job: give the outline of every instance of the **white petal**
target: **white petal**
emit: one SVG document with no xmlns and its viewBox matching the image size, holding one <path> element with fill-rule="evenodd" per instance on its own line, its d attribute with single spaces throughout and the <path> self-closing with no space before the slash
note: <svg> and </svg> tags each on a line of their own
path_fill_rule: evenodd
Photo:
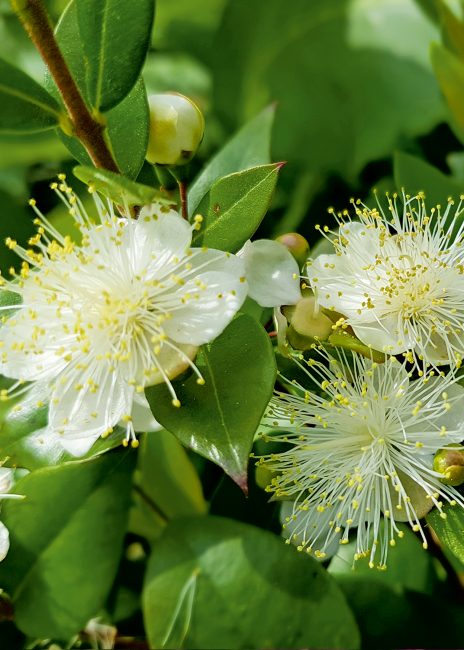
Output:
<svg viewBox="0 0 464 650">
<path fill-rule="evenodd" d="M 12 468 L 0 467 L 0 498 L 1 495 L 9 492 L 13 485 L 14 481 L 14 474 L 15 470 Z"/>
<path fill-rule="evenodd" d="M 410 338 L 405 332 L 400 330 L 400 323 L 398 315 L 390 315 L 373 322 L 365 323 L 351 323 L 353 330 L 362 343 L 372 346 L 375 350 L 385 351 L 391 354 L 398 354 L 412 347 Z"/>
<path fill-rule="evenodd" d="M 152 413 L 147 400 L 143 393 L 135 393 L 132 408 L 132 412 L 131 414 L 133 427 L 136 432 L 152 432 L 160 430 L 163 427 L 157 422 Z"/>
<path fill-rule="evenodd" d="M 8 552 L 10 545 L 9 536 L 9 532 L 6 526 L 0 521 L 0 561 L 4 560 Z"/>
<path fill-rule="evenodd" d="M 252 242 L 247 242 L 238 254 L 245 262 L 245 272 L 249 287 L 249 294 L 261 307 L 273 307 L 294 304 L 301 298 L 298 264 L 285 246 L 279 242 L 265 239 Z"/>
<path fill-rule="evenodd" d="M 91 448 L 101 435 L 99 434 L 94 434 L 94 435 L 82 438 L 68 439 L 63 436 L 59 436 L 60 440 L 59 441 L 62 448 L 66 451 L 73 456 L 77 457 L 81 457 L 85 455 Z"/>
<path fill-rule="evenodd" d="M 244 302 L 247 292 L 247 286 L 243 279 L 243 262 L 235 256 L 213 250 L 209 250 L 192 256 L 192 270 L 188 280 L 173 294 L 179 306 L 172 310 L 170 319 L 163 325 L 166 333 L 173 341 L 185 344 L 189 343 L 198 346 L 211 341 L 219 335 L 231 321 Z"/>
<path fill-rule="evenodd" d="M 66 344 L 66 337 L 60 329 L 62 325 L 56 317 L 56 308 L 52 309 L 46 305 L 40 305 L 40 320 L 31 321 L 31 316 L 26 308 L 18 310 L 0 329 L 0 373 L 8 377 L 22 379 L 26 381 L 47 379 L 55 377 L 65 367 L 66 362 L 54 352 L 59 346 L 54 346 L 55 340 L 60 340 L 60 346 Z M 36 339 L 31 338 L 35 326 L 41 330 Z"/>
<path fill-rule="evenodd" d="M 142 256 L 146 251 L 158 254 L 167 252 L 171 255 L 182 257 L 190 246 L 192 237 L 192 226 L 174 210 L 170 210 L 157 204 L 152 204 L 154 205 L 143 208 L 135 225 L 135 237 L 136 250 L 141 252 Z"/>
<path fill-rule="evenodd" d="M 133 393 L 133 388 L 128 386 L 116 371 L 111 372 L 105 365 L 101 364 L 86 375 L 81 372 L 68 369 L 58 379 L 54 388 L 49 409 L 49 426 L 57 433 L 69 439 L 79 439 L 85 437 L 96 437 L 116 425 L 124 415 L 130 415 Z M 91 391 L 87 381 L 90 377 L 97 386 L 95 391 Z"/>
</svg>

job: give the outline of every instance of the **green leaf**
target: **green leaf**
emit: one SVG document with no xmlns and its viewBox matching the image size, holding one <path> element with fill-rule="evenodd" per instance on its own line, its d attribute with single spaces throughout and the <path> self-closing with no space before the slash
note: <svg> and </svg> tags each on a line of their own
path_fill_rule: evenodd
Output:
<svg viewBox="0 0 464 650">
<path fill-rule="evenodd" d="M 112 584 L 118 565 L 126 523 L 130 498 L 131 478 L 135 456 L 134 452 L 120 452 L 88 461 L 41 469 L 26 476 L 15 485 L 15 492 L 25 495 L 25 499 L 5 502 L 2 508 L 2 518 L 10 532 L 11 547 L 7 558 L 0 566 L 0 583 L 12 595 L 15 611 L 15 622 L 22 631 L 32 637 L 68 639 L 83 628 L 91 617 L 96 615 L 103 605 Z"/>
<path fill-rule="evenodd" d="M 76 0 L 77 14 L 80 35 L 87 66 L 87 80 L 88 96 L 92 106 L 98 111 L 106 111 L 120 103 L 132 89 L 140 74 L 149 44 L 154 14 L 154 0 L 138 0 L 136 7 L 126 0 L 102 0 L 96 4 L 94 0 Z"/>
<path fill-rule="evenodd" d="M 433 509 L 426 517 L 427 522 L 433 529 L 443 546 L 446 553 L 457 572 L 464 573 L 464 513 L 461 507 L 445 506 L 446 519 L 442 518 L 438 509 Z"/>
<path fill-rule="evenodd" d="M 239 130 L 229 142 L 209 161 L 190 188 L 188 196 L 190 212 L 191 216 L 198 211 L 198 206 L 215 181 L 224 176 L 253 167 L 270 163 L 270 149 L 272 129 L 275 113 L 275 105 L 270 105 Z"/>
<path fill-rule="evenodd" d="M 141 447 L 138 469 L 139 477 L 137 483 L 142 490 L 161 508 L 168 518 L 206 513 L 207 507 L 198 475 L 185 450 L 170 432 L 163 430 L 145 435 Z"/>
<path fill-rule="evenodd" d="M 453 118 L 453 125 L 457 136 L 464 142 L 464 62 L 459 59 L 442 45 L 437 43 L 433 43 L 431 49 L 431 59 L 437 80 L 444 95 Z"/>
<path fill-rule="evenodd" d="M 139 79 L 132 89 L 122 102 L 105 114 L 107 130 L 106 135 L 121 171 L 131 178 L 136 178 L 144 162 L 148 140 L 149 116 L 148 104 L 143 80 Z M 67 63 L 84 98 L 88 100 L 86 82 L 88 63 L 85 58 L 78 23 L 76 1 L 72 0 L 64 12 L 56 28 L 56 36 Z M 91 161 L 85 149 L 78 139 L 67 136 L 60 130 L 58 134 L 73 156 L 83 165 L 90 165 Z M 47 87 L 59 99 L 59 94 L 52 80 L 49 76 Z"/>
<path fill-rule="evenodd" d="M 154 547 L 148 568 L 143 596 L 143 611 L 150 646 L 158 648 L 322 648 L 359 648 L 359 635 L 350 610 L 335 583 L 315 560 L 297 551 L 269 532 L 223 518 L 203 517 L 175 521 L 170 524 Z"/>
<path fill-rule="evenodd" d="M 422 13 L 413 0 L 351 0 L 312 0 L 309 11 L 308 0 L 292 0 L 291 5 L 283 0 L 235 0 L 226 5 L 221 26 L 217 34 L 214 52 L 214 76 L 215 108 L 233 124 L 242 123 L 271 101 L 278 101 L 272 153 L 280 160 L 290 160 L 306 172 L 338 172 L 352 179 L 368 161 L 388 156 L 401 137 L 413 137 L 426 132 L 443 119 L 444 111 L 428 60 L 428 45 L 433 38 L 438 38 L 438 31 Z"/>
<path fill-rule="evenodd" d="M 135 482 L 136 487 L 134 505 L 131 511 L 130 531 L 144 537 L 151 542 L 158 538 L 169 519 L 190 515 L 205 514 L 207 510 L 207 505 L 203 495 L 201 484 L 197 473 L 185 450 L 170 432 L 162 431 L 145 434 L 141 444 Z"/>
<path fill-rule="evenodd" d="M 106 114 L 106 135 L 119 167 L 124 174 L 131 178 L 136 178 L 144 163 L 148 139 L 148 128 L 149 114 L 145 88 L 142 80 L 139 80 L 127 97 L 117 106 Z M 91 160 L 87 152 L 78 139 L 68 136 L 59 130 L 58 135 L 75 158 L 84 165 L 92 165 Z"/>
<path fill-rule="evenodd" d="M 15 307 L 20 305 L 22 302 L 22 297 L 17 293 L 12 291 L 6 290 L 0 290 L 0 322 L 4 319 L 8 318 L 16 311 Z M 13 309 L 4 309 L 11 306 Z"/>
<path fill-rule="evenodd" d="M 464 24 L 448 6 L 443 0 L 437 0 L 437 6 L 441 21 L 442 26 L 446 39 L 446 44 L 450 46 L 461 59 L 464 59 Z"/>
<path fill-rule="evenodd" d="M 176 408 L 172 405 L 171 397 L 165 384 L 146 389 L 146 395 L 156 419 L 183 443 L 220 466 L 245 490 L 247 482 L 247 466 L 254 435 L 273 390 L 276 373 L 275 361 L 270 340 L 263 328 L 249 315 L 239 315 L 214 342 L 202 347 L 196 363 L 205 380 L 205 386 L 198 385 L 196 378 L 192 376 L 176 384 L 175 388 L 182 407 Z"/>
<path fill-rule="evenodd" d="M 407 525 L 397 524 L 404 537 L 398 540 L 395 546 L 390 548 L 388 552 L 387 571 L 372 570 L 369 566 L 369 558 L 365 557 L 353 562 L 353 558 L 356 552 L 356 540 L 341 546 L 337 554 L 330 563 L 329 572 L 336 577 L 343 576 L 347 578 L 364 578 L 373 582 L 380 582 L 390 587 L 397 593 L 401 593 L 407 590 L 411 590 L 432 595 L 435 583 L 437 579 L 431 554 L 424 550 L 420 541 Z"/>
<path fill-rule="evenodd" d="M 41 131 L 57 126 L 60 119 L 60 112 L 59 105 L 46 90 L 25 73 L 0 58 L 0 133 L 27 133 Z"/>
<path fill-rule="evenodd" d="M 107 196 L 112 200 L 117 203 L 132 205 L 144 205 L 149 204 L 156 200 L 165 203 L 170 203 L 157 189 L 144 185 L 135 182 L 118 174 L 98 168 L 82 166 L 78 166 L 73 169 L 73 172 L 77 178 Z"/>
<path fill-rule="evenodd" d="M 445 207 L 450 196 L 458 201 L 460 195 L 464 192 L 464 184 L 444 174 L 440 171 L 424 161 L 409 154 L 401 152 L 397 152 L 394 156 L 394 173 L 395 183 L 399 191 L 404 189 L 406 193 L 413 195 L 419 192 L 424 192 L 429 209 L 439 204 Z"/>
<path fill-rule="evenodd" d="M 204 218 L 200 230 L 194 233 L 192 242 L 197 246 L 202 245 L 226 251 L 235 252 L 253 235 L 267 212 L 275 188 L 282 162 L 253 168 L 226 176 L 216 181 L 200 203 L 197 210 Z"/>
</svg>

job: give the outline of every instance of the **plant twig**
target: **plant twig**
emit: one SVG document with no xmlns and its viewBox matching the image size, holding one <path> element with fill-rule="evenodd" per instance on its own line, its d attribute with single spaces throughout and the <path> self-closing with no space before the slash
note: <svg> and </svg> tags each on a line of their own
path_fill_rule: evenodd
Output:
<svg viewBox="0 0 464 650">
<path fill-rule="evenodd" d="M 181 214 L 184 219 L 188 220 L 188 205 L 187 190 L 187 186 L 186 181 L 178 180 L 178 184 L 180 200 L 181 204 Z"/>
<path fill-rule="evenodd" d="M 83 144 L 96 167 L 104 168 L 117 173 L 120 171 L 104 139 L 104 125 L 95 119 L 90 112 L 73 78 L 56 40 L 52 25 L 42 0 L 11 0 L 11 5 L 48 68 L 53 79 L 60 93 L 72 124 L 74 134 Z"/>
</svg>

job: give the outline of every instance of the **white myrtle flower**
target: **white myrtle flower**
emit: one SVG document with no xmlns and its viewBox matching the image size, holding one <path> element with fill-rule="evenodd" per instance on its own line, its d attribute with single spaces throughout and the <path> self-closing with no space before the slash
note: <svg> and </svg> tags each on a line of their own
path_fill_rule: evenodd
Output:
<svg viewBox="0 0 464 650">
<path fill-rule="evenodd" d="M 426 540 L 420 519 L 435 505 L 445 518 L 443 502 L 464 506 L 464 497 L 456 490 L 440 482 L 440 474 L 433 470 L 433 454 L 450 443 L 460 443 L 464 437 L 463 413 L 464 407 L 464 389 L 457 385 L 453 374 L 438 378 L 432 370 L 416 380 L 410 378 L 404 364 L 392 356 L 382 365 L 354 353 L 349 361 L 342 350 L 334 358 L 321 350 L 315 359 L 297 361 L 308 378 L 309 390 L 294 381 L 296 395 L 278 393 L 272 400 L 264 421 L 266 428 L 281 431 L 263 434 L 265 441 L 285 443 L 289 447 L 264 456 L 258 461 L 276 474 L 267 489 L 279 499 L 293 502 L 292 513 L 286 518 L 290 529 L 290 541 L 296 541 L 299 548 L 324 559 L 332 550 L 334 541 L 347 544 L 350 532 L 356 530 L 356 558 L 368 556 L 370 565 L 386 566 L 388 548 L 403 536 L 396 521 L 405 521 L 422 536 L 424 547 Z"/>
<path fill-rule="evenodd" d="M 320 305 L 343 315 L 338 323 L 344 327 L 351 326 L 358 338 L 369 346 L 393 354 L 405 353 L 412 362 L 412 351 L 416 352 L 418 358 L 434 366 L 451 363 L 460 366 L 464 353 L 464 221 L 456 221 L 463 211 L 462 200 L 452 216 L 453 201 L 449 200 L 446 210 L 432 209 L 428 215 L 423 196 L 409 197 L 403 195 L 404 206 L 399 210 L 396 195 L 393 200 L 388 198 L 390 215 L 385 214 L 379 203 L 379 210 L 367 208 L 358 202 L 354 204 L 359 222 L 351 221 L 347 211 L 337 216 L 340 227 L 333 241 L 336 254 L 322 255 L 308 262 L 308 278 Z"/>
<path fill-rule="evenodd" d="M 192 360 L 199 346 L 216 338 L 230 322 L 244 301 L 247 291 L 243 262 L 235 256 L 218 250 L 191 247 L 192 230 L 199 224 L 190 225 L 173 210 L 158 204 L 142 208 L 138 219 L 121 219 L 115 212 L 113 204 L 94 195 L 98 221 L 92 221 L 79 199 L 60 176 L 60 183 L 51 185 L 67 206 L 82 234 L 82 243 L 75 244 L 69 236 L 61 236 L 31 201 L 37 216 L 37 234 L 31 239 L 27 251 L 11 239 L 6 242 L 23 260 L 21 269 L 11 281 L 4 282 L 4 288 L 18 293 L 22 302 L 0 329 L 0 373 L 17 380 L 10 390 L 1 392 L 3 399 L 29 389 L 25 382 L 35 382 L 49 403 L 48 432 L 62 437 L 64 447 L 77 456 L 85 453 L 99 436 L 107 436 L 119 422 L 127 428 L 127 440 L 136 444 L 134 431 L 156 426 L 143 393 L 145 386 L 165 382 L 171 393 L 174 407 L 180 404 L 170 380 L 189 367 L 197 374 L 199 384 L 205 382 Z"/>
</svg>

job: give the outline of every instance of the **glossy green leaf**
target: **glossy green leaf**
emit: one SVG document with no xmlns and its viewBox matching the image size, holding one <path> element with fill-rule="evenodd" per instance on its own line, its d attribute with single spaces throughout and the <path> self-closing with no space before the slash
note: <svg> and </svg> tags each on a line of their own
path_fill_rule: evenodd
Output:
<svg viewBox="0 0 464 650">
<path fill-rule="evenodd" d="M 444 111 L 428 60 L 428 47 L 431 40 L 438 37 L 438 31 L 422 13 L 414 0 L 330 0 L 312 0 L 309 9 L 307 0 L 292 0 L 291 4 L 280 0 L 235 0 L 226 5 L 221 26 L 217 34 L 214 53 L 214 76 L 215 108 L 233 124 L 243 123 L 271 101 L 278 102 L 272 150 L 277 159 L 288 160 L 309 172 L 337 172 L 352 178 L 370 161 L 389 155 L 400 137 L 412 137 L 426 132 L 443 119 Z"/>
<path fill-rule="evenodd" d="M 449 197 L 458 200 L 460 195 L 464 192 L 464 182 L 460 182 L 445 174 L 426 162 L 409 154 L 401 152 L 397 152 L 394 156 L 394 172 L 395 182 L 398 190 L 404 189 L 406 193 L 413 195 L 419 192 L 424 192 L 429 209 L 439 204 L 446 206 Z"/>
<path fill-rule="evenodd" d="M 38 470 L 21 479 L 15 486 L 15 492 L 25 495 L 25 499 L 5 502 L 2 508 L 2 518 L 10 532 L 11 547 L 7 558 L 0 566 L 0 582 L 13 598 L 16 625 L 31 637 L 68 639 L 83 628 L 90 618 L 98 614 L 104 603 L 114 578 L 119 561 L 130 499 L 131 479 L 135 453 L 123 451 L 87 461 Z"/>
<path fill-rule="evenodd" d="M 201 483 L 197 473 L 185 450 L 170 432 L 162 430 L 146 434 L 143 438 L 139 453 L 139 457 L 135 480 L 134 506 L 131 511 L 130 531 L 142 536 L 152 542 L 160 535 L 169 518 L 206 513 L 207 505 L 203 495 Z"/>
<path fill-rule="evenodd" d="M 226 176 L 215 182 L 198 206 L 197 212 L 203 216 L 203 221 L 200 230 L 194 233 L 193 242 L 196 246 L 202 245 L 226 251 L 235 252 L 253 235 L 267 212 L 275 188 L 282 162 L 268 165 L 264 165 Z"/>
<path fill-rule="evenodd" d="M 195 214 L 200 203 L 214 182 L 224 176 L 253 167 L 270 163 L 270 150 L 272 129 L 275 113 L 275 105 L 270 105 L 239 130 L 233 137 L 205 166 L 198 177 L 189 189 L 189 210 L 191 215 Z"/>
<path fill-rule="evenodd" d="M 438 509 L 433 509 L 426 517 L 428 523 L 433 529 L 443 546 L 453 565 L 457 571 L 464 573 L 464 512 L 461 507 L 445 506 L 444 511 L 446 514 L 446 519 L 442 518 Z"/>
<path fill-rule="evenodd" d="M 26 133 L 40 131 L 58 126 L 60 116 L 59 105 L 45 89 L 25 73 L 4 60 L 0 58 L 0 133 Z"/>
<path fill-rule="evenodd" d="M 139 79 L 124 99 L 117 106 L 105 113 L 105 117 L 107 129 L 106 136 L 110 144 L 117 162 L 122 172 L 131 178 L 136 178 L 144 162 L 148 139 L 149 114 L 145 88 L 143 80 Z M 89 102 L 86 83 L 86 77 L 88 73 L 88 62 L 85 58 L 79 28 L 76 1 L 72 0 L 64 12 L 56 28 L 56 36 L 67 63 L 79 88 L 85 99 Z M 90 165 L 91 161 L 83 145 L 75 138 L 70 137 L 59 131 L 59 136 L 75 158 L 83 165 Z M 47 86 L 52 93 L 59 97 L 57 90 L 49 76 Z"/>
<path fill-rule="evenodd" d="M 156 200 L 164 203 L 168 203 L 165 197 L 155 188 L 140 184 L 118 174 L 98 168 L 82 166 L 76 166 L 73 171 L 77 178 L 110 198 L 117 203 L 132 205 L 142 205 L 149 204 Z"/>
<path fill-rule="evenodd" d="M 137 483 L 147 496 L 161 508 L 168 518 L 197 514 L 204 514 L 208 508 L 203 496 L 201 484 L 197 473 L 185 450 L 170 432 L 161 429 L 161 431 L 145 434 L 141 447 L 138 469 L 138 479 Z"/>
<path fill-rule="evenodd" d="M 315 648 L 359 648 L 359 639 L 356 624 L 346 603 L 335 583 L 316 561 L 293 548 L 271 533 L 231 520 L 212 517 L 201 517 L 172 522 L 154 547 L 147 572 L 143 600 L 144 617 L 150 645 L 156 648 Z"/>
<path fill-rule="evenodd" d="M 439 84 L 451 112 L 456 132 L 461 141 L 464 141 L 464 63 L 446 48 L 442 45 L 437 43 L 433 43 L 431 49 L 431 58 L 434 70 Z"/>
<path fill-rule="evenodd" d="M 10 317 L 16 311 L 15 306 L 19 306 L 22 302 L 22 298 L 19 294 L 9 290 L 0 290 L 0 320 L 6 319 Z M 6 309 L 7 307 L 11 307 L 11 309 Z"/>
<path fill-rule="evenodd" d="M 202 347 L 196 363 L 205 380 L 205 385 L 199 386 L 194 375 L 174 385 L 182 406 L 176 409 L 172 404 L 170 394 L 164 384 L 147 388 L 146 394 L 155 418 L 184 444 L 219 465 L 245 490 L 247 482 L 247 466 L 254 435 L 266 406 L 272 394 L 276 373 L 275 361 L 269 337 L 261 326 L 249 315 L 239 315 L 217 339 L 210 344 Z"/>
<path fill-rule="evenodd" d="M 97 110 L 106 111 L 120 103 L 128 94 L 139 77 L 149 44 L 154 14 L 154 0 L 138 0 L 136 6 L 126 0 L 101 0 L 97 3 L 93 0 L 76 0 L 77 13 L 80 35 L 87 66 L 87 81 L 88 95 L 91 105 Z"/>
</svg>

